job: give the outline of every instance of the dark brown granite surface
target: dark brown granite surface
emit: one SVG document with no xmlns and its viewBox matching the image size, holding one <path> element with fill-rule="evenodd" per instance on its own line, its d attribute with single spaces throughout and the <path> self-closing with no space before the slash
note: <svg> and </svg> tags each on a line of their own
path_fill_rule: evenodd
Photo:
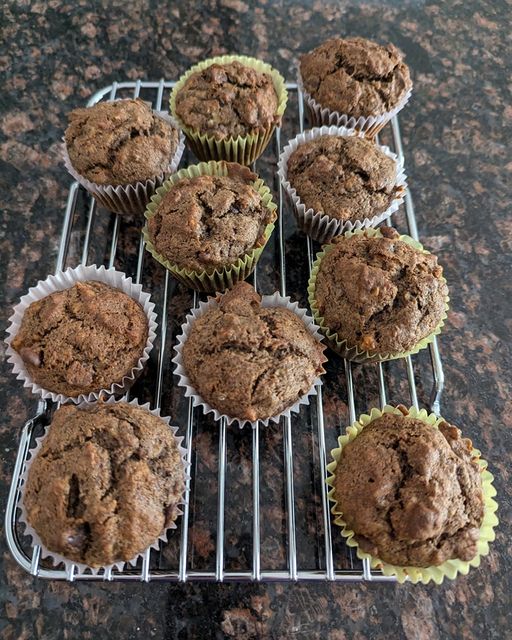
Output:
<svg viewBox="0 0 512 640">
<path fill-rule="evenodd" d="M 511 2 L 443 2 L 399 1 L 363 4 L 352 2 L 252 3 L 241 0 L 196 3 L 120 2 L 19 1 L 4 3 L 0 11 L 0 70 L 2 74 L 0 141 L 2 324 L 5 328 L 11 307 L 27 288 L 53 270 L 69 180 L 59 161 L 58 149 L 67 110 L 83 105 L 93 91 L 119 79 L 175 77 L 202 57 L 231 52 L 261 56 L 291 79 L 293 58 L 333 35 L 359 35 L 385 42 L 392 41 L 404 51 L 415 82 L 414 95 L 401 120 L 409 181 L 414 197 L 421 238 L 427 247 L 437 252 L 451 288 L 452 312 L 441 346 L 447 379 L 442 405 L 443 415 L 470 436 L 491 462 L 500 500 L 498 538 L 480 568 L 443 586 L 319 584 L 266 584 L 256 585 L 52 583 L 28 577 L 11 558 L 1 531 L 0 630 L 1 638 L 227 638 L 376 639 L 506 638 L 512 627 L 510 602 L 512 565 L 509 547 L 512 515 L 510 385 L 510 273 L 512 184 L 509 145 L 512 121 L 509 90 Z M 0 443 L 1 503 L 4 508 L 21 424 L 34 413 L 36 402 L 11 375 L 3 358 L 0 371 Z M 337 361 L 329 363 L 325 394 L 328 447 L 333 446 L 337 427 L 347 421 L 344 374 Z M 246 435 L 243 431 L 228 436 L 229 463 L 236 471 L 240 490 L 250 491 Z M 198 433 L 196 474 L 215 481 L 216 431 Z M 269 475 L 281 454 L 281 435 L 271 430 L 262 435 L 262 475 Z M 194 563 L 210 567 L 213 541 L 206 524 L 193 530 Z M 174 388 L 164 394 L 164 406 L 183 427 L 182 395 Z M 174 333 L 190 303 L 190 295 L 176 287 L 177 311 L 169 320 Z M 227 563 L 236 566 L 247 561 L 230 542 L 239 534 L 227 527 Z M 261 285 L 266 293 L 278 284 L 268 261 L 262 265 Z M 292 223 L 287 232 L 294 258 L 305 259 Z M 404 385 L 393 383 L 390 367 L 390 399 L 407 401 Z M 297 511 L 310 509 L 307 491 L 297 487 Z M 358 397 L 358 411 L 366 410 L 378 400 L 372 393 Z M 273 530 L 263 540 L 263 549 L 277 563 L 279 553 L 272 553 Z M 96 237 L 111 224 L 108 214 L 97 215 Z M 303 296 L 302 278 L 290 281 L 289 290 Z M 77 260 L 80 238 L 72 235 L 70 253 Z M 356 381 L 366 381 L 372 373 L 356 368 Z M 127 222 L 120 243 L 137 232 Z M 420 400 L 424 405 L 429 389 L 420 383 Z M 116 263 L 119 268 L 133 269 L 133 259 Z M 105 260 L 102 248 L 89 259 Z M 147 275 L 161 281 L 161 270 Z"/>
</svg>

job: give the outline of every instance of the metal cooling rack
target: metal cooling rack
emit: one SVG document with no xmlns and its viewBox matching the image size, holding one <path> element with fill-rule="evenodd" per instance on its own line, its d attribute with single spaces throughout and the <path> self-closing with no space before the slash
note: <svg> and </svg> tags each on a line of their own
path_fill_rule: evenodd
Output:
<svg viewBox="0 0 512 640">
<path fill-rule="evenodd" d="M 324 386 L 299 416 L 282 420 L 280 425 L 250 430 L 228 429 L 225 421 L 218 424 L 200 414 L 174 385 L 170 361 L 172 347 L 187 307 L 196 306 L 200 297 L 174 282 L 168 272 L 146 255 L 139 227 L 101 209 L 75 181 L 70 186 L 56 265 L 57 270 L 80 263 L 102 263 L 123 270 L 150 291 L 159 311 L 159 337 L 142 384 L 137 382 L 131 393 L 159 408 L 180 427 L 193 475 L 187 487 L 189 497 L 181 519 L 160 552 L 148 551 L 136 567 L 106 571 L 100 575 L 78 574 L 75 569 L 54 568 L 40 557 L 40 547 L 32 548 L 17 520 L 20 476 L 31 445 L 51 418 L 53 408 L 49 402 L 39 401 L 36 415 L 23 426 L 6 511 L 6 532 L 9 549 L 20 566 L 36 577 L 61 580 L 277 581 L 316 580 L 339 581 L 394 581 L 359 560 L 343 542 L 336 527 L 332 528 L 325 482 L 328 450 L 336 445 L 336 437 L 358 414 L 389 401 L 426 405 L 439 414 L 444 378 L 437 342 L 413 358 L 381 365 L 354 365 L 331 354 Z M 253 284 L 264 294 L 279 288 L 281 295 L 291 294 L 306 304 L 306 283 L 317 246 L 297 230 L 276 177 L 276 161 L 284 141 L 304 128 L 303 99 L 295 83 L 287 83 L 291 101 L 281 128 L 276 131 L 274 149 L 268 149 L 258 163 L 258 172 L 273 188 L 279 204 L 279 222 L 253 277 Z M 89 106 L 102 100 L 141 95 L 159 111 L 175 82 L 118 82 L 97 92 L 89 101 Z M 402 210 L 393 216 L 393 224 L 401 224 L 414 239 L 418 238 L 413 202 L 408 191 Z M 395 117 L 380 134 L 403 160 L 399 123 Z M 187 151 L 181 165 L 195 162 Z M 335 409 L 324 413 L 324 401 Z"/>
</svg>

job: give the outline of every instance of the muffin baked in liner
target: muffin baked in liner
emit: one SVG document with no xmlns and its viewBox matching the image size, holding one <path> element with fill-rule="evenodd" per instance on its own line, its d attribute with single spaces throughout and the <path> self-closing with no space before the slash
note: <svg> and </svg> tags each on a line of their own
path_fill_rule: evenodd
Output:
<svg viewBox="0 0 512 640">
<path fill-rule="evenodd" d="M 358 117 L 358 118 L 324 107 L 319 103 L 305 90 L 300 70 L 300 65 L 297 68 L 297 82 L 300 93 L 302 92 L 311 127 L 328 126 L 340 126 L 359 131 L 369 138 L 375 137 L 384 126 L 395 116 L 400 112 L 410 99 L 412 92 L 412 88 L 410 88 L 400 102 L 392 109 L 378 116 Z"/>
<path fill-rule="evenodd" d="M 46 548 L 39 536 L 27 520 L 27 514 L 23 501 L 29 470 L 41 447 L 50 427 L 48 425 L 43 436 L 36 438 L 36 446 L 29 451 L 29 456 L 25 463 L 20 482 L 20 499 L 17 507 L 21 510 L 20 521 L 25 527 L 24 535 L 32 537 L 32 546 L 39 545 L 41 549 L 41 558 L 50 558 L 54 566 L 64 564 L 66 571 L 70 573 L 74 570 L 76 576 L 87 572 L 96 575 L 114 569 L 121 571 L 129 565 L 135 566 L 139 559 L 143 557 L 147 549 L 159 549 L 160 541 L 167 542 L 167 531 L 177 528 L 176 521 L 183 512 L 178 506 L 176 510 L 176 517 L 169 527 L 165 528 L 155 541 L 128 561 L 121 561 L 101 567 L 93 567 L 70 560 L 61 555 Z M 176 436 L 178 428 L 170 424 L 170 417 L 161 416 L 160 409 L 150 409 L 150 403 L 141 404 L 135 399 L 128 402 L 126 398 L 116 399 L 111 397 L 104 401 L 99 401 L 105 404 L 115 404 L 123 402 L 145 410 L 153 415 L 162 419 L 169 427 L 175 437 L 183 464 L 184 482 L 185 488 L 190 477 L 189 464 L 186 459 L 187 451 L 181 444 L 184 436 Z M 188 499 L 186 487 L 182 498 L 176 505 L 184 505 Z M 85 407 L 96 403 L 84 402 L 77 407 Z"/>
<path fill-rule="evenodd" d="M 233 263 L 221 268 L 214 268 L 210 270 L 196 271 L 181 267 L 172 263 L 159 253 L 150 238 L 147 222 L 155 215 L 157 209 L 165 194 L 182 179 L 195 177 L 203 175 L 218 176 L 228 176 L 228 169 L 224 161 L 209 161 L 190 166 L 169 177 L 152 198 L 145 212 L 146 223 L 143 229 L 143 234 L 146 248 L 158 262 L 171 272 L 173 276 L 188 287 L 202 292 L 213 293 L 230 288 L 237 282 L 244 280 L 252 273 L 274 229 L 274 222 L 267 224 L 264 231 L 263 242 L 239 258 Z M 270 190 L 260 178 L 251 183 L 261 197 L 263 205 L 273 214 L 278 208 L 273 201 Z"/>
<path fill-rule="evenodd" d="M 150 295 L 142 290 L 142 286 L 134 283 L 123 273 L 111 268 L 107 269 L 103 266 L 99 267 L 95 265 L 87 266 L 81 265 L 75 268 L 69 268 L 65 271 L 60 271 L 44 280 L 40 281 L 25 294 L 14 308 L 6 331 L 8 335 L 5 341 L 7 345 L 6 353 L 8 362 L 12 365 L 13 372 L 20 381 L 35 394 L 44 399 L 50 399 L 54 402 L 59 403 L 71 402 L 78 403 L 86 401 L 91 402 L 110 395 L 121 395 L 127 391 L 141 373 L 152 349 L 154 340 L 156 336 L 157 318 Z M 148 325 L 148 335 L 146 344 L 136 366 L 126 375 L 121 380 L 113 382 L 109 388 L 72 397 L 46 389 L 32 380 L 23 360 L 11 345 L 14 338 L 19 330 L 25 311 L 31 304 L 48 296 L 53 293 L 70 288 L 78 282 L 99 281 L 119 290 L 138 302 L 142 307 L 147 317 Z"/>
<path fill-rule="evenodd" d="M 152 110 L 156 116 L 168 122 L 177 130 L 179 135 L 177 148 L 173 156 L 169 160 L 169 167 L 164 173 L 146 180 L 124 185 L 103 185 L 92 182 L 76 171 L 71 162 L 64 137 L 63 136 L 62 157 L 66 168 L 70 175 L 76 180 L 105 208 L 112 212 L 120 214 L 135 214 L 142 213 L 150 199 L 158 187 L 162 185 L 168 176 L 176 171 L 182 156 L 185 144 L 185 138 L 176 121 L 165 112 Z"/>
<path fill-rule="evenodd" d="M 263 152 L 267 146 L 277 125 L 274 123 L 263 131 L 243 136 L 231 137 L 219 139 L 207 134 L 201 134 L 199 131 L 185 125 L 176 113 L 176 96 L 191 75 L 205 69 L 213 64 L 225 64 L 233 62 L 237 62 L 271 76 L 278 102 L 276 116 L 281 118 L 286 108 L 288 94 L 285 85 L 285 81 L 279 72 L 266 63 L 255 58 L 241 55 L 226 55 L 212 58 L 197 63 L 181 76 L 172 91 L 170 98 L 170 109 L 171 113 L 185 134 L 190 147 L 198 159 L 205 161 L 212 160 L 224 160 L 246 165 L 253 163 Z"/>
<path fill-rule="evenodd" d="M 394 161 L 396 165 L 396 185 L 400 187 L 400 191 L 386 210 L 370 218 L 346 220 L 339 220 L 324 213 L 314 211 L 311 207 L 307 208 L 294 188 L 288 180 L 287 171 L 288 161 L 293 152 L 301 145 L 323 136 L 337 136 L 341 137 L 354 136 L 365 138 L 364 133 L 344 127 L 332 126 L 323 126 L 307 130 L 290 140 L 281 152 L 278 163 L 278 175 L 281 183 L 292 205 L 292 210 L 299 228 L 315 240 L 322 243 L 328 243 L 336 236 L 348 231 L 376 226 L 391 216 L 400 206 L 403 202 L 407 188 L 406 177 L 403 164 L 395 154 L 386 146 L 378 145 L 380 150 Z"/>
<path fill-rule="evenodd" d="M 320 315 L 315 296 L 316 279 L 322 259 L 331 251 L 334 245 L 325 245 L 317 255 L 312 267 L 311 275 L 308 284 L 308 301 L 315 321 L 319 326 L 321 331 L 326 338 L 327 344 L 337 353 L 344 358 L 357 363 L 382 362 L 402 358 L 415 354 L 422 349 L 426 348 L 443 329 L 449 310 L 449 295 L 445 299 L 445 311 L 434 331 L 420 340 L 409 351 L 389 353 L 377 353 L 361 350 L 356 346 L 348 344 L 346 340 L 341 340 L 336 333 L 330 330 L 327 326 L 324 318 Z M 349 237 L 353 235 L 365 233 L 369 237 L 383 237 L 379 229 L 369 228 L 355 231 L 346 232 L 344 236 Z M 417 241 L 406 235 L 400 235 L 397 239 L 402 241 L 424 253 L 430 253 Z M 440 278 L 446 283 L 445 277 Z"/>
<path fill-rule="evenodd" d="M 437 566 L 433 566 L 425 568 L 396 566 L 386 563 L 362 550 L 354 538 L 355 532 L 347 527 L 343 514 L 334 497 L 334 487 L 335 471 L 340 461 L 341 453 L 344 446 L 356 438 L 361 431 L 369 424 L 386 413 L 391 413 L 402 416 L 404 415 L 398 408 L 388 405 L 381 410 L 374 408 L 370 413 L 361 415 L 358 420 L 346 428 L 346 434 L 338 437 L 338 447 L 331 451 L 332 461 L 327 467 L 329 475 L 326 481 L 329 487 L 329 500 L 334 503 L 331 510 L 335 517 L 334 521 L 341 529 L 341 534 L 349 547 L 355 547 L 358 558 L 370 560 L 372 569 L 380 569 L 385 576 L 396 576 L 398 582 L 402 583 L 407 580 L 413 583 L 421 582 L 425 584 L 431 581 L 441 585 L 444 578 L 454 579 L 459 574 L 466 575 L 471 567 L 479 567 L 481 557 L 489 554 L 489 543 L 495 539 L 494 527 L 498 525 L 498 519 L 495 513 L 498 507 L 493 497 L 497 494 L 492 482 L 494 477 L 487 469 L 487 462 L 480 458 L 480 451 L 473 448 L 471 452 L 481 469 L 481 474 L 484 505 L 484 515 L 480 530 L 480 537 L 478 543 L 478 550 L 476 556 L 469 561 L 464 561 L 457 559 L 450 559 Z M 433 428 L 437 428 L 444 419 L 433 414 L 428 414 L 426 410 L 421 410 L 411 407 L 407 412 L 407 416 L 421 421 Z"/>
<path fill-rule="evenodd" d="M 206 402 L 196 390 L 188 376 L 183 363 L 183 348 L 195 321 L 206 313 L 209 309 L 218 305 L 218 297 L 209 297 L 207 302 L 200 302 L 199 307 L 191 310 L 182 326 L 182 332 L 177 338 L 177 343 L 174 348 L 175 354 L 172 360 L 175 366 L 174 373 L 179 378 L 178 385 L 185 389 L 185 396 L 191 398 L 194 406 L 202 408 L 203 414 L 213 413 L 214 420 L 226 419 L 228 425 L 235 423 L 241 428 L 248 424 L 253 428 L 258 424 L 266 426 L 271 422 L 278 423 L 282 417 L 290 417 L 292 413 L 299 413 L 301 405 L 309 404 L 311 396 L 317 395 L 317 386 L 322 385 L 321 377 L 316 378 L 307 392 L 292 405 L 279 414 L 268 418 L 251 421 L 223 414 Z M 261 307 L 278 307 L 290 310 L 302 321 L 308 332 L 321 343 L 322 337 L 315 323 L 306 310 L 301 308 L 297 302 L 292 302 L 289 297 L 284 297 L 276 292 L 274 294 L 261 296 Z"/>
</svg>

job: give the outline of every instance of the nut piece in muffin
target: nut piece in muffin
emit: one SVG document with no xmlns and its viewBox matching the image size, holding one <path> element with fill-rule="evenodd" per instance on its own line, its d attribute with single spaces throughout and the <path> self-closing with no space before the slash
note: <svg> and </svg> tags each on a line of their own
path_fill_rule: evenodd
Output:
<svg viewBox="0 0 512 640">
<path fill-rule="evenodd" d="M 441 321 L 445 312 L 448 289 L 436 256 L 421 251 L 400 240 L 398 232 L 390 227 L 384 227 L 380 230 L 383 237 L 371 236 L 366 232 L 336 238 L 320 262 L 314 293 L 320 316 L 324 317 L 324 325 L 338 336 L 339 341 L 346 340 L 348 346 L 376 354 L 402 353 L 409 350 L 434 331 Z"/>
<path fill-rule="evenodd" d="M 184 493 L 184 466 L 177 440 L 169 426 L 160 418 L 141 408 L 122 402 L 110 404 L 99 403 L 85 407 L 66 405 L 56 411 L 47 435 L 29 470 L 23 501 L 28 521 L 48 549 L 70 560 L 94 567 L 106 566 L 121 561 L 128 561 L 154 543 L 179 515 L 178 505 Z"/>
<path fill-rule="evenodd" d="M 438 565 L 449 559 L 471 560 L 476 554 L 484 512 L 481 470 L 471 453 L 471 440 L 462 438 L 459 429 L 445 422 L 440 423 L 438 430 L 420 420 L 394 414 L 385 414 L 365 427 L 353 440 L 343 447 L 335 472 L 334 497 L 349 529 L 355 531 L 355 539 L 363 551 L 385 562 L 399 566 L 425 567 Z"/>
<path fill-rule="evenodd" d="M 345 136 L 325 135 L 299 145 L 289 157 L 287 165 L 287 179 L 304 205 L 317 213 L 321 213 L 342 221 L 370 218 L 386 211 L 394 200 L 404 192 L 404 186 L 397 184 L 397 163 L 372 142 L 358 136 Z"/>
<path fill-rule="evenodd" d="M 17 351 L 24 363 L 32 380 L 46 390 L 72 397 L 108 389 L 115 383 L 121 383 L 123 377 L 129 375 L 143 355 L 148 335 L 148 319 L 141 305 L 122 291 L 101 282 L 93 281 L 84 281 L 32 303 L 25 311 L 19 330 L 12 342 L 13 349 Z"/>
<path fill-rule="evenodd" d="M 183 366 L 196 392 L 215 409 L 229 417 L 252 421 L 261 420 L 276 416 L 294 404 L 309 391 L 314 382 L 324 371 L 322 364 L 325 362 L 324 347 L 307 329 L 301 319 L 290 310 L 280 307 L 262 307 L 261 298 L 249 284 L 243 282 L 237 284 L 232 290 L 219 297 L 217 305 L 211 308 L 201 317 L 195 320 L 183 348 Z"/>
<path fill-rule="evenodd" d="M 382 115 L 394 109 L 405 97 L 412 86 L 409 70 L 397 48 L 390 44 L 383 46 L 360 37 L 346 38 L 331 38 L 312 51 L 302 56 L 300 60 L 300 73 L 305 90 L 324 108 L 356 118 Z"/>
<path fill-rule="evenodd" d="M 280 122 L 280 117 L 277 116 L 278 98 L 270 75 L 236 61 L 223 64 L 215 63 L 191 75 L 176 95 L 175 113 L 186 126 L 206 135 L 221 139 L 248 135 L 257 132 L 264 132 Z"/>
<path fill-rule="evenodd" d="M 148 235 L 157 252 L 170 263 L 189 270 L 213 272 L 215 268 L 222 268 L 230 265 L 252 250 L 263 245 L 266 226 L 276 219 L 275 211 L 267 207 L 253 184 L 258 177 L 247 168 L 235 163 L 222 163 L 226 166 L 228 175 L 224 176 L 201 175 L 196 177 L 181 179 L 169 189 L 148 221 Z"/>
<path fill-rule="evenodd" d="M 111 102 L 101 102 L 91 107 L 74 109 L 68 116 L 69 123 L 65 133 L 66 146 L 71 163 L 78 173 L 93 183 L 101 185 L 125 185 L 158 177 L 168 171 L 170 161 L 177 149 L 179 141 L 179 131 L 165 120 L 157 116 L 146 102 L 138 98 Z"/>
</svg>

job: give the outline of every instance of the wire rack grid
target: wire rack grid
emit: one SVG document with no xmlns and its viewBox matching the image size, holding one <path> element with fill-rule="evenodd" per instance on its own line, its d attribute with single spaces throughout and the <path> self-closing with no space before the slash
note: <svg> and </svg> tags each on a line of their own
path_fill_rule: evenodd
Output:
<svg viewBox="0 0 512 640">
<path fill-rule="evenodd" d="M 405 358 L 405 362 L 363 366 L 332 357 L 326 378 L 335 381 L 317 389 L 318 394 L 297 418 L 284 418 L 279 426 L 236 432 L 201 415 L 173 384 L 170 360 L 175 337 L 188 306 L 197 306 L 200 296 L 175 283 L 166 271 L 146 255 L 139 225 L 125 223 L 124 217 L 98 210 L 95 200 L 73 181 L 68 196 L 57 260 L 56 269 L 94 262 L 122 268 L 155 297 L 160 312 L 158 346 L 143 387 L 137 383 L 132 392 L 167 412 L 181 428 L 192 472 L 186 488 L 188 497 L 180 523 L 160 552 L 148 551 L 136 567 L 103 571 L 98 575 L 79 573 L 74 565 L 54 567 L 41 558 L 41 548 L 31 545 L 18 521 L 19 511 L 20 479 L 30 448 L 50 420 L 54 409 L 49 402 L 39 401 L 35 417 L 23 426 L 6 511 L 6 532 L 9 549 L 20 567 L 37 577 L 62 580 L 148 581 L 152 580 L 273 581 L 321 580 L 334 581 L 394 581 L 355 556 L 332 526 L 325 480 L 329 443 L 334 447 L 338 431 L 356 419 L 356 402 L 365 411 L 375 404 L 385 405 L 392 394 L 402 403 L 407 392 L 413 405 L 419 407 L 417 381 L 421 380 L 421 392 L 432 411 L 439 413 L 444 376 L 436 339 L 426 355 Z M 283 296 L 293 294 L 305 301 L 305 287 L 317 247 L 309 238 L 297 232 L 276 176 L 276 163 L 287 128 L 289 138 L 304 127 L 303 98 L 295 83 L 286 83 L 292 101 L 282 127 L 276 130 L 273 149 L 258 160 L 258 172 L 268 179 L 278 197 L 279 218 L 274 237 L 251 280 L 255 287 L 268 294 L 277 288 Z M 89 106 L 101 100 L 140 96 L 152 102 L 153 108 L 160 111 L 175 82 L 162 80 L 114 83 L 91 96 Z M 413 238 L 419 239 L 410 191 L 398 216 Z M 381 132 L 402 161 L 402 142 L 397 117 Z M 340 415 L 323 412 L 326 393 L 329 406 L 340 406 Z M 195 161 L 187 152 L 185 163 Z"/>
</svg>

